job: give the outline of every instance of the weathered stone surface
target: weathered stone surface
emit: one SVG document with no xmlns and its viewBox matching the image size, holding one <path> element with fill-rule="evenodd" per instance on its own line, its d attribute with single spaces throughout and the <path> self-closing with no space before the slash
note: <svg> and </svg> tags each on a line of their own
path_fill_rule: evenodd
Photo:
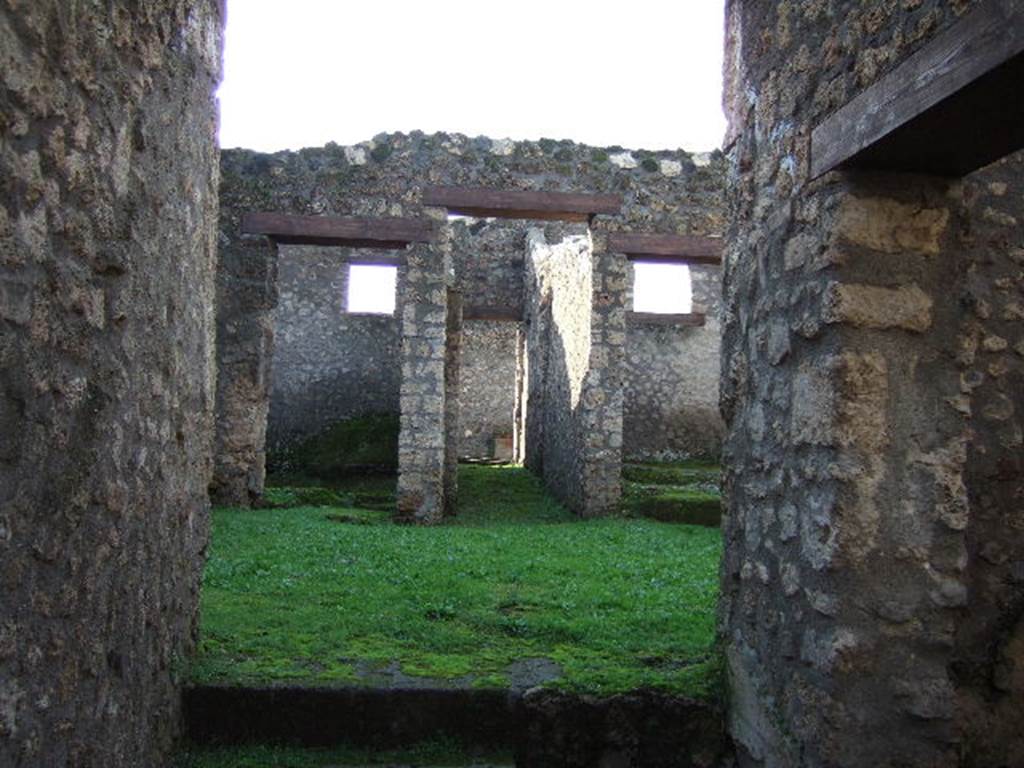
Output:
<svg viewBox="0 0 1024 768">
<path fill-rule="evenodd" d="M 210 496 L 213 503 L 222 505 L 249 504 L 263 493 L 266 437 L 270 381 L 270 364 L 273 354 L 272 312 L 277 300 L 277 274 L 278 260 L 275 247 L 261 238 L 249 238 L 229 247 L 220 248 L 216 277 L 217 337 L 225 352 L 219 355 L 216 418 L 216 434 L 221 436 L 215 460 Z"/>
<path fill-rule="evenodd" d="M 922 208 L 911 203 L 904 203 L 887 198 L 847 195 L 841 202 L 837 227 L 848 242 L 882 252 L 892 254 L 912 252 L 934 255 L 940 253 L 940 242 L 950 220 L 950 211 L 945 208 Z"/>
<path fill-rule="evenodd" d="M 274 333 L 273 357 L 265 362 L 271 369 L 267 448 L 272 451 L 282 451 L 340 421 L 370 414 L 385 413 L 397 414 L 400 377 L 400 319 L 394 315 L 349 312 L 347 304 L 350 263 L 337 258 L 338 249 L 301 246 L 282 246 L 278 259 L 278 291 L 280 298 L 272 317 Z M 401 292 L 405 277 L 405 267 L 397 267 L 397 291 Z"/>
<path fill-rule="evenodd" d="M 950 476 L 948 459 L 930 464 L 948 489 L 939 508 L 942 521 L 965 529 L 966 556 L 959 589 L 952 597 L 966 601 L 956 631 L 954 659 L 957 716 L 964 739 L 972 743 L 967 766 L 1012 765 L 1024 751 L 1024 682 L 1021 678 L 1024 660 L 1019 609 L 1024 593 L 1020 565 L 1024 560 L 1024 534 L 1018 521 L 1024 489 L 1024 359 L 1007 346 L 985 340 L 1020 338 L 1024 323 L 1014 312 L 1005 311 L 1024 297 L 1024 275 L 1015 254 L 1024 244 L 1024 155 L 1019 153 L 967 178 L 964 186 L 970 226 L 961 242 L 961 264 L 966 274 L 960 302 L 976 308 L 987 305 L 993 309 L 984 320 L 976 313 L 961 319 L 960 335 L 981 340 L 974 357 L 957 360 L 969 403 L 970 438 L 963 446 L 964 473 Z M 990 206 L 1012 213 L 1016 224 L 981 215 Z"/>
<path fill-rule="evenodd" d="M 579 225 L 531 229 L 527 241 L 525 365 L 526 373 L 524 414 L 525 462 L 569 508 L 584 516 L 602 515 L 616 509 L 620 496 L 622 441 L 623 377 L 622 351 L 625 339 L 625 257 L 604 252 L 602 236 L 592 237 L 586 227 Z"/>
<path fill-rule="evenodd" d="M 339 420 L 367 413 L 398 410 L 401 372 L 399 362 L 400 320 L 344 315 L 340 309 L 348 263 L 359 252 L 338 249 L 282 248 L 275 280 L 272 266 L 251 262 L 259 242 L 238 233 L 241 214 L 259 209 L 290 213 L 422 217 L 420 191 L 425 184 L 622 193 L 624 216 L 599 220 L 599 228 L 711 235 L 721 232 L 722 157 L 718 152 L 697 162 L 685 151 L 633 152 L 633 167 L 621 167 L 610 161 L 615 152 L 566 142 L 511 142 L 451 135 L 382 135 L 358 147 L 328 147 L 267 155 L 237 149 L 222 153 L 221 281 L 232 289 L 220 292 L 218 333 L 220 362 L 217 470 L 213 490 L 219 503 L 247 504 L 262 487 L 263 420 L 271 448 L 280 449 Z M 638 454 L 714 452 L 718 444 L 717 418 L 707 406 L 714 368 L 714 324 L 702 329 L 652 335 L 642 341 L 645 355 L 663 357 L 702 355 L 701 376 L 683 375 L 679 360 L 644 373 L 634 366 L 633 380 L 665 374 L 660 391 L 686 387 L 691 394 L 663 402 L 649 389 L 639 396 L 626 430 Z M 524 245 L 529 222 L 454 221 L 451 227 L 453 288 L 462 292 L 465 306 L 523 310 Z M 494 413 L 512 415 L 504 400 L 514 383 L 504 379 L 515 358 L 490 366 L 491 378 L 484 383 L 482 359 L 496 359 L 497 349 L 484 352 L 470 332 L 464 355 L 476 358 L 472 382 L 477 403 L 463 412 L 459 433 L 460 453 L 490 453 L 497 424 Z M 711 297 L 718 293 L 716 270 L 702 270 L 699 289 Z M 672 426 L 656 444 L 646 442 L 650 424 L 662 419 Z M 248 274 L 234 266 L 248 255 Z M 485 409 L 480 398 L 489 392 L 496 396 Z M 613 336 L 616 349 L 623 339 Z"/>
<path fill-rule="evenodd" d="M 214 89 L 219 78 L 223 8 L 217 1 L 157 0 L 144 4 L 37 2 L 0 4 L 0 414 L 0 764 L 7 766 L 163 766 L 179 726 L 179 675 L 193 645 L 200 573 L 205 552 L 213 423 L 213 318 L 217 176 Z"/>
<path fill-rule="evenodd" d="M 522 323 L 502 321 L 466 320 L 463 327 L 463 347 L 460 396 L 461 420 L 459 444 L 461 455 L 475 457 L 494 457 L 494 439 L 501 437 L 513 438 L 516 385 L 517 337 Z"/>
<path fill-rule="evenodd" d="M 651 691 L 646 691 L 601 698 L 537 688 L 526 693 L 518 707 L 518 731 L 515 750 L 516 765 L 538 768 L 718 768 L 732 764 L 729 745 L 724 732 L 722 713 L 707 704 Z"/>
<path fill-rule="evenodd" d="M 825 309 L 828 322 L 848 323 L 854 326 L 879 329 L 896 328 L 919 332 L 927 330 L 931 323 L 932 299 L 915 285 L 892 289 L 872 285 L 844 284 L 836 283 L 828 287 L 830 292 Z"/>
<path fill-rule="evenodd" d="M 1022 586 L 1011 575 L 1023 538 L 1011 516 L 1020 499 L 1020 359 L 1012 351 L 1014 303 L 1019 296 L 1020 204 L 1020 158 L 1013 158 L 961 184 L 922 177 L 837 173 L 809 182 L 809 132 L 819 121 L 977 3 L 775 3 L 738 0 L 727 5 L 726 98 L 730 119 L 729 243 L 725 260 L 721 406 L 728 425 L 725 452 L 727 504 L 721 614 L 732 687 L 731 731 L 739 746 L 740 766 L 1012 766 L 1019 755 L 1021 696 L 1001 660 L 1012 654 Z"/>
<path fill-rule="evenodd" d="M 623 451 L 626 460 L 675 459 L 696 456 L 716 457 L 720 452 L 724 428 L 718 410 L 719 354 L 721 330 L 721 273 L 718 267 L 690 266 L 692 305 L 706 315 L 705 325 L 696 327 L 680 327 L 628 324 L 624 351 L 626 367 L 623 424 Z M 627 293 L 626 306 L 632 307 L 632 290 Z"/>
<path fill-rule="evenodd" d="M 399 469 L 397 517 L 401 520 L 418 523 L 436 523 L 442 519 L 445 511 L 444 477 L 446 461 L 445 366 L 446 362 L 445 341 L 448 318 L 447 302 L 448 294 L 447 269 L 450 265 L 450 252 L 443 244 L 438 250 L 428 244 L 410 248 L 406 278 L 401 287 L 398 304 L 402 324 L 401 341 L 401 363 L 403 372 L 400 396 Z"/>
</svg>

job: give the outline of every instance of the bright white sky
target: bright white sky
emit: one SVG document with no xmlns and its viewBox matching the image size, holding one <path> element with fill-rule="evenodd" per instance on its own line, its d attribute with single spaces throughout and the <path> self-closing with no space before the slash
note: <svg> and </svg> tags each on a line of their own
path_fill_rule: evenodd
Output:
<svg viewBox="0 0 1024 768">
<path fill-rule="evenodd" d="M 688 313 L 692 311 L 692 288 L 688 266 L 675 264 L 645 263 L 634 263 L 633 310 L 639 312 L 664 313 Z"/>
<path fill-rule="evenodd" d="M 345 310 L 349 312 L 361 312 L 393 314 L 395 310 L 396 300 L 397 268 L 393 266 L 351 264 L 349 268 L 348 292 Z"/>
<path fill-rule="evenodd" d="M 443 131 L 512 139 L 566 138 L 596 146 L 619 145 L 629 148 L 707 150 L 720 146 L 725 127 L 720 98 L 723 27 L 722 0 L 635 0 L 600 4 L 591 0 L 446 0 L 439 2 L 420 0 L 228 0 L 225 76 L 221 89 L 221 146 L 273 151 L 328 143 L 356 144 L 382 132 Z"/>
</svg>

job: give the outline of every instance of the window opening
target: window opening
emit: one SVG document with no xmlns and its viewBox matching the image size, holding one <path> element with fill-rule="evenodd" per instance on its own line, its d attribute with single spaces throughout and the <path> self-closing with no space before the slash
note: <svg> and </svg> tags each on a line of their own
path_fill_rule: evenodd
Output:
<svg viewBox="0 0 1024 768">
<path fill-rule="evenodd" d="M 680 264 L 634 263 L 633 308 L 635 312 L 670 314 L 686 314 L 692 312 L 692 291 L 689 266 Z"/>
<path fill-rule="evenodd" d="M 394 314 L 396 302 L 397 267 L 384 265 L 353 265 L 349 267 L 346 309 L 351 313 Z"/>
</svg>

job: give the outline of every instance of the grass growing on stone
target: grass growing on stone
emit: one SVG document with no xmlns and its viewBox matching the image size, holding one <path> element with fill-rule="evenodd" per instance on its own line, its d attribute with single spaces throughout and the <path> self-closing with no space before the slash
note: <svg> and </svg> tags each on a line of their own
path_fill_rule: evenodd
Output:
<svg viewBox="0 0 1024 768">
<path fill-rule="evenodd" d="M 469 466 L 460 468 L 460 513 L 450 525 L 428 528 L 396 526 L 379 517 L 359 526 L 336 518 L 367 516 L 364 510 L 336 507 L 214 511 L 212 543 L 203 586 L 200 650 L 191 670 L 194 681 L 208 683 L 373 684 L 376 670 L 399 668 L 402 674 L 484 686 L 506 686 L 512 662 L 544 658 L 559 665 L 562 675 L 552 683 L 571 690 L 607 694 L 648 686 L 707 698 L 716 692 L 718 663 L 712 650 L 721 538 L 718 530 L 629 519 L 579 521 L 551 500 L 533 476 L 519 468 Z"/>
<path fill-rule="evenodd" d="M 487 766 L 512 765 L 511 757 L 503 754 L 469 755 L 457 746 L 440 742 L 425 744 L 405 750 L 383 752 L 350 748 L 316 749 L 268 745 L 205 747 L 189 746 L 181 750 L 174 762 L 174 768 L 318 768 L 350 766 L 426 766 L 447 767 L 489 765 Z"/>
<path fill-rule="evenodd" d="M 721 517 L 720 470 L 717 465 L 701 461 L 666 463 L 628 463 L 623 466 L 623 512 L 628 516 L 671 522 L 711 526 L 719 526 Z"/>
</svg>

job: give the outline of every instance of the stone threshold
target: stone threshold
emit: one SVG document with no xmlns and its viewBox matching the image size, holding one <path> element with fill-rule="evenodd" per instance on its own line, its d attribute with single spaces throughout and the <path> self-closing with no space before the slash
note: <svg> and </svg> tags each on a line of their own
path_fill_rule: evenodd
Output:
<svg viewBox="0 0 1024 768">
<path fill-rule="evenodd" d="M 499 689 L 401 687 L 330 687 L 201 685 L 185 688 L 184 711 L 187 738 L 196 745 L 278 743 L 312 747 L 347 746 L 385 750 L 401 749 L 444 738 L 470 750 L 514 753 L 517 765 L 532 768 L 586 768 L 608 765 L 620 768 L 718 768 L 731 756 L 722 709 L 707 703 L 655 691 L 638 691 L 605 698 L 536 687 L 525 692 Z"/>
</svg>

